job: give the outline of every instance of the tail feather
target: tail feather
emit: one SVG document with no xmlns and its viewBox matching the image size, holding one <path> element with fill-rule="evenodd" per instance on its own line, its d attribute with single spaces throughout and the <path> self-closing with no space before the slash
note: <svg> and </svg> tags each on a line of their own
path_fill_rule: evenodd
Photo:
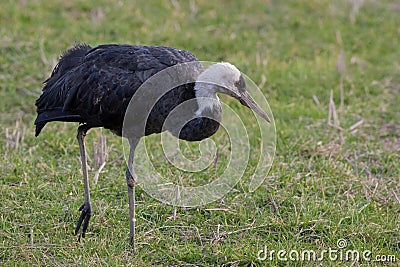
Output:
<svg viewBox="0 0 400 267">
<path fill-rule="evenodd" d="M 86 44 L 82 43 L 75 46 L 65 51 L 61 54 L 60 59 L 58 63 L 52 72 L 51 76 L 44 82 L 45 84 L 44 91 L 49 88 L 55 83 L 66 73 L 70 70 L 77 66 L 85 56 L 87 52 L 93 48 Z"/>
<path fill-rule="evenodd" d="M 59 61 L 49 78 L 44 82 L 44 86 L 42 94 L 36 101 L 37 111 L 38 115 L 34 123 L 36 126 L 35 136 L 38 136 L 47 122 L 54 121 L 70 121 L 83 122 L 81 116 L 67 110 L 62 110 L 65 104 L 67 93 L 65 90 L 65 75 L 80 64 L 85 55 L 93 48 L 86 44 L 77 44 L 77 45 L 69 49 L 62 53 Z"/>
<path fill-rule="evenodd" d="M 43 128 L 46 124 L 47 123 L 38 123 L 37 125 L 36 123 L 35 136 L 36 138 L 40 133 Z"/>
<path fill-rule="evenodd" d="M 82 117 L 78 115 L 68 111 L 56 110 L 49 110 L 51 111 L 46 111 L 39 114 L 38 115 L 34 123 L 36 127 L 35 134 L 35 136 L 38 136 L 43 128 L 48 122 L 55 121 L 76 122 L 83 122 L 83 121 Z"/>
</svg>

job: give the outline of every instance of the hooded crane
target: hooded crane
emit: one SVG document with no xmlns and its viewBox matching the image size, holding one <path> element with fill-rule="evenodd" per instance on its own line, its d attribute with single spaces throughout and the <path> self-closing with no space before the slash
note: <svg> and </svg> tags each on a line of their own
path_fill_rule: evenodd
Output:
<svg viewBox="0 0 400 267">
<path fill-rule="evenodd" d="M 35 121 L 37 137 L 48 122 L 54 121 L 79 122 L 77 137 L 80 149 L 85 195 L 84 203 L 80 208 L 81 214 L 75 230 L 76 236 L 79 232 L 82 225 L 82 231 L 79 237 L 84 237 L 87 230 L 92 212 L 90 199 L 88 175 L 84 139 L 88 130 L 95 127 L 103 127 L 122 137 L 123 120 L 130 100 L 141 85 L 152 76 L 162 70 L 180 63 L 198 62 L 195 56 L 187 51 L 168 47 L 156 46 L 140 46 L 111 44 L 98 46 L 93 48 L 85 44 L 78 44 L 63 53 L 51 75 L 44 83 L 42 94 L 36 102 L 38 116 Z M 234 66 L 228 63 L 221 62 L 211 65 L 207 70 L 202 69 L 197 81 L 201 81 L 178 86 L 172 90 L 160 97 L 147 119 L 144 130 L 140 135 L 123 136 L 129 139 L 130 147 L 130 153 L 126 175 L 129 203 L 130 243 L 134 249 L 135 231 L 135 175 L 132 167 L 135 148 L 142 136 L 164 131 L 163 124 L 171 111 L 180 104 L 191 99 L 196 99 L 196 106 L 190 120 L 184 126 L 179 133 L 172 133 L 178 138 L 190 141 L 198 141 L 212 136 L 218 129 L 222 111 L 221 105 L 216 94 L 220 93 L 227 94 L 238 100 L 245 106 L 251 109 L 268 122 L 269 118 L 250 96 L 246 90 L 246 85 L 240 71 Z M 203 97 L 210 98 L 217 101 L 208 101 Z"/>
</svg>

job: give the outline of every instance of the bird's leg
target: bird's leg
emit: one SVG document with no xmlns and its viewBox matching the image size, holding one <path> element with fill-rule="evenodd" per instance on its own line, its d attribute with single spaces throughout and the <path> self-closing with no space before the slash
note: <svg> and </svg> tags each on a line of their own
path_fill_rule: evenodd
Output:
<svg viewBox="0 0 400 267">
<path fill-rule="evenodd" d="M 78 221 L 75 231 L 75 235 L 77 235 L 80 229 L 81 225 L 82 225 L 82 234 L 80 235 L 78 240 L 80 240 L 80 236 L 85 237 L 85 234 L 88 227 L 91 214 L 91 209 L 90 198 L 89 185 L 86 154 L 84 140 L 86 133 L 88 129 L 84 124 L 78 128 L 78 132 L 77 137 L 80 148 L 80 153 L 82 165 L 82 169 L 84 181 L 85 200 L 83 205 L 80 207 L 79 211 L 81 211 L 81 215 Z M 82 223 L 83 221 L 83 226 Z"/>
<path fill-rule="evenodd" d="M 129 207 L 129 211 L 130 233 L 130 246 L 131 244 L 133 251 L 135 248 L 135 224 L 136 220 L 135 216 L 135 175 L 133 167 L 134 153 L 136 146 L 138 143 L 139 139 L 133 138 L 129 138 L 130 148 L 130 152 L 128 162 L 128 166 L 126 172 L 126 178 L 128 190 Z"/>
</svg>

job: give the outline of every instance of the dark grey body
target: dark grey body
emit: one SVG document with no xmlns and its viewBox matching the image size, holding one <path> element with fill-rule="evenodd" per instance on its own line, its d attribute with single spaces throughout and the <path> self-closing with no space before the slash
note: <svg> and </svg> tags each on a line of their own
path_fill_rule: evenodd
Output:
<svg viewBox="0 0 400 267">
<path fill-rule="evenodd" d="M 118 135 L 122 136 L 122 129 L 125 112 L 132 97 L 140 86 L 153 75 L 166 68 L 181 63 L 197 61 L 196 57 L 189 52 L 167 47 L 119 45 L 102 45 L 95 48 L 82 44 L 70 49 L 63 54 L 58 64 L 55 68 L 50 78 L 46 80 L 42 94 L 36 102 L 38 116 L 35 121 L 37 137 L 45 124 L 52 121 L 66 121 L 83 123 L 89 129 L 95 127 L 103 127 L 111 130 Z M 144 136 L 163 131 L 163 123 L 170 112 L 179 104 L 195 98 L 194 83 L 190 83 L 175 88 L 160 98 L 152 110 L 146 123 Z M 203 117 L 195 118 L 194 113 L 197 108 L 197 103 L 192 109 L 193 117 L 178 134 L 170 131 L 176 136 L 182 139 L 192 141 L 202 140 L 212 135 L 219 129 L 220 110 L 214 115 L 211 109 L 208 113 L 209 118 Z"/>
</svg>

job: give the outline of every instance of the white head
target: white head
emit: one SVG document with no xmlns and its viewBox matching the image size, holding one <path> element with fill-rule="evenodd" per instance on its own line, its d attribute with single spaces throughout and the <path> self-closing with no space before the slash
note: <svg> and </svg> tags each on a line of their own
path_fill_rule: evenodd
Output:
<svg viewBox="0 0 400 267">
<path fill-rule="evenodd" d="M 238 87 L 236 86 L 239 81 L 243 80 L 243 87 L 245 87 L 244 81 L 240 71 L 233 65 L 227 62 L 217 63 L 212 65 L 203 72 L 199 76 L 196 82 L 202 84 L 204 83 L 210 85 L 208 89 L 208 93 L 222 93 L 230 95 L 234 93 L 238 93 Z M 196 89 L 200 89 L 198 85 L 195 89 L 197 91 Z"/>
<path fill-rule="evenodd" d="M 217 99 L 216 93 L 221 93 L 229 95 L 240 101 L 241 104 L 253 110 L 254 111 L 268 122 L 270 122 L 268 115 L 264 112 L 252 98 L 246 90 L 246 84 L 242 74 L 234 65 L 226 62 L 220 62 L 212 65 L 199 75 L 198 79 L 196 81 L 195 89 L 196 97 L 199 105 L 199 109 L 195 114 L 200 115 L 203 110 L 207 108 L 211 108 L 215 105 L 216 101 L 207 101 L 208 98 Z"/>
</svg>

